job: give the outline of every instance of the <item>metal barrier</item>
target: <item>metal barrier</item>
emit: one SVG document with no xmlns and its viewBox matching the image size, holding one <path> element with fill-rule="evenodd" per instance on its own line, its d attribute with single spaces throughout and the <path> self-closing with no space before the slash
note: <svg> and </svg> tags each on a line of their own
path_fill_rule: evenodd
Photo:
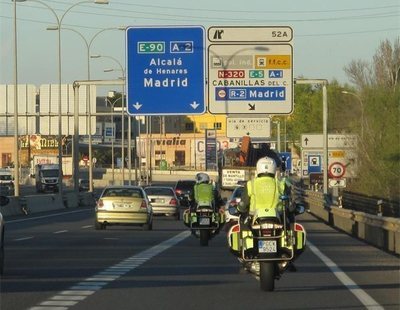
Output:
<svg viewBox="0 0 400 310">
<path fill-rule="evenodd" d="M 363 195 L 349 192 L 343 192 L 342 198 L 343 196 L 342 202 L 343 208 L 364 212 L 370 214 L 382 216 L 400 218 L 400 202 L 386 200 L 378 197 L 370 196 Z"/>
<path fill-rule="evenodd" d="M 381 215 L 371 214 L 350 209 L 346 205 L 346 198 L 342 202 L 343 206 L 338 206 L 334 204 L 321 192 L 317 192 L 309 190 L 303 190 L 297 187 L 295 190 L 296 195 L 302 198 L 311 213 L 331 225 L 351 235 L 361 239 L 381 249 L 395 253 L 400 255 L 400 218 L 390 217 Z M 371 207 L 371 200 L 367 201 L 367 199 L 361 200 L 358 200 L 358 203 L 363 206 L 365 211 L 368 203 Z M 375 209 L 368 209 L 372 212 L 377 210 L 376 205 L 376 200 L 374 200 Z M 382 206 L 379 210 L 384 213 Z"/>
</svg>

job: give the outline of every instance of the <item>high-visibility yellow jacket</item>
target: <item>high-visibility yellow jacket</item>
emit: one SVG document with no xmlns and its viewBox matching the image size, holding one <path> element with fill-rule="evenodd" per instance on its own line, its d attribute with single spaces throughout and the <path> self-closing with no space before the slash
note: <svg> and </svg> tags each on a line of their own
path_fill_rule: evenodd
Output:
<svg viewBox="0 0 400 310">
<path fill-rule="evenodd" d="M 249 214 L 254 214 L 256 209 L 262 209 L 281 208 L 280 201 L 279 197 L 284 193 L 285 183 L 277 178 L 266 176 L 256 177 L 255 179 L 248 181 L 244 192 L 242 196 L 242 200 L 244 204 L 238 211 L 245 212 L 249 211 Z"/>
<path fill-rule="evenodd" d="M 207 203 L 211 204 L 212 203 L 214 199 L 214 195 L 213 186 L 212 184 L 208 184 L 203 183 L 199 184 L 194 185 L 194 198 L 197 204 L 198 203 Z"/>
</svg>

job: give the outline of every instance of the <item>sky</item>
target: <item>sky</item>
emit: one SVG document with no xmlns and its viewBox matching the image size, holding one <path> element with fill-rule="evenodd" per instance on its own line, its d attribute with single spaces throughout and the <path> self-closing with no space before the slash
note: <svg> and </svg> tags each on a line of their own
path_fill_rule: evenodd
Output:
<svg viewBox="0 0 400 310">
<path fill-rule="evenodd" d="M 112 57 L 118 61 L 106 58 L 90 59 L 90 69 L 91 79 L 114 79 L 122 75 L 120 71 L 104 72 L 104 69 L 118 69 L 120 64 L 125 65 L 125 32 L 113 28 L 130 26 L 174 25 L 215 26 L 290 26 L 293 30 L 293 41 L 294 77 L 335 80 L 345 84 L 349 81 L 343 69 L 353 60 L 364 60 L 370 62 L 380 43 L 387 39 L 393 42 L 400 34 L 400 0 L 274 0 L 249 0 L 245 1 L 215 0 L 190 1 L 174 0 L 165 1 L 159 0 L 122 0 L 116 1 L 110 0 L 109 5 L 79 4 L 66 13 L 62 21 L 62 28 L 70 28 L 62 31 L 62 83 L 69 83 L 87 78 L 87 49 L 81 35 L 89 42 L 101 29 L 112 28 L 98 34 L 91 44 L 90 53 Z M 55 12 L 60 17 L 73 5 L 79 1 L 54 1 L 40 0 L 52 8 L 51 10 L 37 1 L 17 2 L 18 84 L 33 84 L 37 86 L 43 84 L 58 83 L 58 66 L 57 32 L 45 29 L 56 24 Z M 14 35 L 13 2 L 9 0 L 0 0 L 0 84 L 14 84 Z"/>
</svg>

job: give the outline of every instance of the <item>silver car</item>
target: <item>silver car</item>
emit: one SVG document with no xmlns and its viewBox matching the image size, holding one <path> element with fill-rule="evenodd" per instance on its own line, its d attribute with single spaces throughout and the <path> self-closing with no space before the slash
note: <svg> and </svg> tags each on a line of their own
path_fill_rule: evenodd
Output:
<svg viewBox="0 0 400 310">
<path fill-rule="evenodd" d="M 172 187 L 156 186 L 149 186 L 144 189 L 151 204 L 153 209 L 153 214 L 173 215 L 179 221 L 179 201 L 177 197 L 173 188 Z"/>
</svg>

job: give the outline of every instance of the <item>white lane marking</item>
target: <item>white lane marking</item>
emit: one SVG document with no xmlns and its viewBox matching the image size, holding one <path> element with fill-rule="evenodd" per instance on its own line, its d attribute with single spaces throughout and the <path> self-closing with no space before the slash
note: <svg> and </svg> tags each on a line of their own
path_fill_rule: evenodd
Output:
<svg viewBox="0 0 400 310">
<path fill-rule="evenodd" d="M 28 236 L 30 237 L 24 237 L 16 239 L 13 240 L 15 241 L 20 241 L 32 239 L 35 237 L 31 236 Z"/>
<path fill-rule="evenodd" d="M 119 238 L 111 237 L 108 237 L 104 238 L 104 240 L 119 240 Z"/>
<path fill-rule="evenodd" d="M 69 308 L 67 307 L 55 307 L 40 306 L 36 307 L 33 307 L 28 310 L 66 310 Z"/>
<path fill-rule="evenodd" d="M 59 231 L 53 232 L 53 234 L 59 234 L 68 232 L 68 230 L 63 230 Z"/>
<path fill-rule="evenodd" d="M 90 295 L 94 293 L 94 291 L 85 290 L 75 291 L 70 290 L 66 290 L 61 292 L 58 294 L 63 295 L 77 295 L 77 296 L 79 295 L 86 296 Z"/>
<path fill-rule="evenodd" d="M 106 285 L 138 267 L 152 258 L 180 242 L 190 236 L 190 231 L 183 231 L 177 235 L 154 246 L 146 250 L 128 258 L 113 266 L 109 267 L 90 277 L 70 287 L 68 290 L 62 291 L 45 301 L 41 302 L 38 306 L 30 308 L 29 310 L 41 310 L 45 309 L 50 310 L 68 310 L 70 306 L 74 306 L 80 301 L 100 290 Z M 40 307 L 42 306 L 54 306 L 52 307 Z"/>
<path fill-rule="evenodd" d="M 7 221 L 7 224 L 17 223 L 34 220 L 39 219 L 49 218 L 50 217 L 63 216 L 66 214 L 80 213 L 81 212 L 93 211 L 93 209 L 86 209 L 84 210 L 80 210 L 64 212 L 55 214 L 40 216 L 27 218 L 25 219 L 11 220 Z"/>
<path fill-rule="evenodd" d="M 321 260 L 332 272 L 342 283 L 350 292 L 354 294 L 367 309 L 374 310 L 383 310 L 384 308 L 378 303 L 369 295 L 363 290 L 349 277 L 329 258 L 325 255 L 315 246 L 311 242 L 307 241 L 307 245 Z"/>
<path fill-rule="evenodd" d="M 51 300 L 71 300 L 80 301 L 86 298 L 85 296 L 74 296 L 60 295 L 56 295 L 51 298 Z"/>
<path fill-rule="evenodd" d="M 55 300 L 57 301 L 51 300 L 50 301 L 46 301 L 41 303 L 40 305 L 43 306 L 72 306 L 77 304 L 79 302 L 75 301 L 63 301 Z"/>
<path fill-rule="evenodd" d="M 80 228 L 85 229 L 93 227 L 93 225 L 85 225 L 87 226 L 83 226 Z"/>
</svg>

